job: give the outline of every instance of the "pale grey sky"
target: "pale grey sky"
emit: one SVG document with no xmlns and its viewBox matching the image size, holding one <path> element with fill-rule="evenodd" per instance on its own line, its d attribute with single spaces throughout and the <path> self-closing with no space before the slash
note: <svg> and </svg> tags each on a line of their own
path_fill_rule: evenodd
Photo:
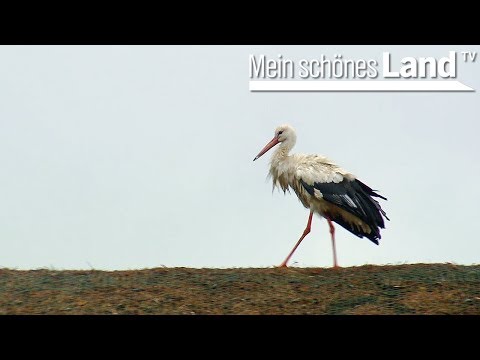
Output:
<svg viewBox="0 0 480 360">
<path fill-rule="evenodd" d="M 478 90 L 468 93 L 249 93 L 248 55 L 263 54 L 276 58 L 278 54 L 297 59 L 342 53 L 345 57 L 381 59 L 382 51 L 390 51 L 394 59 L 410 56 L 447 56 L 449 51 L 480 51 L 476 46 L 0 46 L 0 267 L 24 269 L 51 267 L 59 269 L 131 269 L 163 266 L 208 267 L 262 267 L 280 264 L 304 230 L 308 214 L 294 194 L 271 193 L 271 183 L 266 181 L 270 152 L 254 163 L 252 159 L 271 137 L 276 126 L 288 122 L 297 129 L 297 145 L 293 151 L 326 155 L 389 199 L 381 203 L 391 220 L 383 232 L 380 247 L 337 226 L 337 247 L 340 266 L 429 262 L 480 263 L 480 243 L 478 233 L 480 194 L 479 178 L 480 60 L 473 64 L 458 63 L 458 80 Z M 327 222 L 314 217 L 312 231 L 291 259 L 295 266 L 332 266 L 332 256 Z"/>
</svg>

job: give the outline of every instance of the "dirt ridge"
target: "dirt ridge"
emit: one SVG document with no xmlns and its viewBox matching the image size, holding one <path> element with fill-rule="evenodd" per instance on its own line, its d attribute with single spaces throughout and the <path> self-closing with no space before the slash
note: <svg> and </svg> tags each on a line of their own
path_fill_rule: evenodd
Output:
<svg viewBox="0 0 480 360">
<path fill-rule="evenodd" d="M 78 270 L 22 270 L 0 269 L 0 314 L 208 314 L 418 314 L 480 314 L 480 265 L 467 266 L 451 264 L 410 264 L 378 266 L 369 265 L 336 269 L 326 268 L 237 268 L 221 269 L 159 268 L 123 271 Z"/>
</svg>

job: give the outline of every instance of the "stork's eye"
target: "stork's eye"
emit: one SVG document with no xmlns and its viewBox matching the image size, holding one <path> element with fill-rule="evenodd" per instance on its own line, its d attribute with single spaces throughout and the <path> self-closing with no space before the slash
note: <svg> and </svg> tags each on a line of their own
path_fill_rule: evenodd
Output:
<svg viewBox="0 0 480 360">
<path fill-rule="evenodd" d="M 282 131 L 280 131 L 279 130 L 278 135 L 280 135 L 284 132 Z"/>
</svg>

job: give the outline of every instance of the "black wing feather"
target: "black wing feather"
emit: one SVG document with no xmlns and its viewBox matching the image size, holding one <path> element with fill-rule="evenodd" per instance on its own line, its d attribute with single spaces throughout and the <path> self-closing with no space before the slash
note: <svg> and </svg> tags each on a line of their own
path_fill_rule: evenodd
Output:
<svg viewBox="0 0 480 360">
<path fill-rule="evenodd" d="M 332 182 L 328 183 L 315 182 L 312 186 L 301 180 L 300 181 L 303 186 L 310 195 L 314 196 L 314 190 L 317 189 L 322 193 L 324 200 L 331 203 L 356 216 L 369 225 L 372 231 L 370 234 L 365 233 L 355 225 L 348 223 L 340 217 L 331 219 L 352 233 L 360 237 L 365 236 L 378 245 L 378 239 L 381 239 L 379 228 L 384 228 L 385 226 L 383 217 L 389 220 L 379 203 L 372 197 L 378 197 L 387 200 L 386 198 L 378 194 L 373 190 L 362 182 L 356 179 L 352 180 L 345 179 L 341 182 L 337 183 Z"/>
</svg>

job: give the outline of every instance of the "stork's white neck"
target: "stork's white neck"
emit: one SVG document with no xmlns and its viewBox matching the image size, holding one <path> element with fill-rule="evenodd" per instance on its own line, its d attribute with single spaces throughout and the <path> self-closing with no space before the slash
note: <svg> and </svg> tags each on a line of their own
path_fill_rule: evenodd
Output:
<svg viewBox="0 0 480 360">
<path fill-rule="evenodd" d="M 289 155 L 289 153 L 294 146 L 295 144 L 295 139 L 287 139 L 281 143 L 275 151 L 272 157 L 272 164 L 280 162 L 286 159 Z"/>
</svg>

